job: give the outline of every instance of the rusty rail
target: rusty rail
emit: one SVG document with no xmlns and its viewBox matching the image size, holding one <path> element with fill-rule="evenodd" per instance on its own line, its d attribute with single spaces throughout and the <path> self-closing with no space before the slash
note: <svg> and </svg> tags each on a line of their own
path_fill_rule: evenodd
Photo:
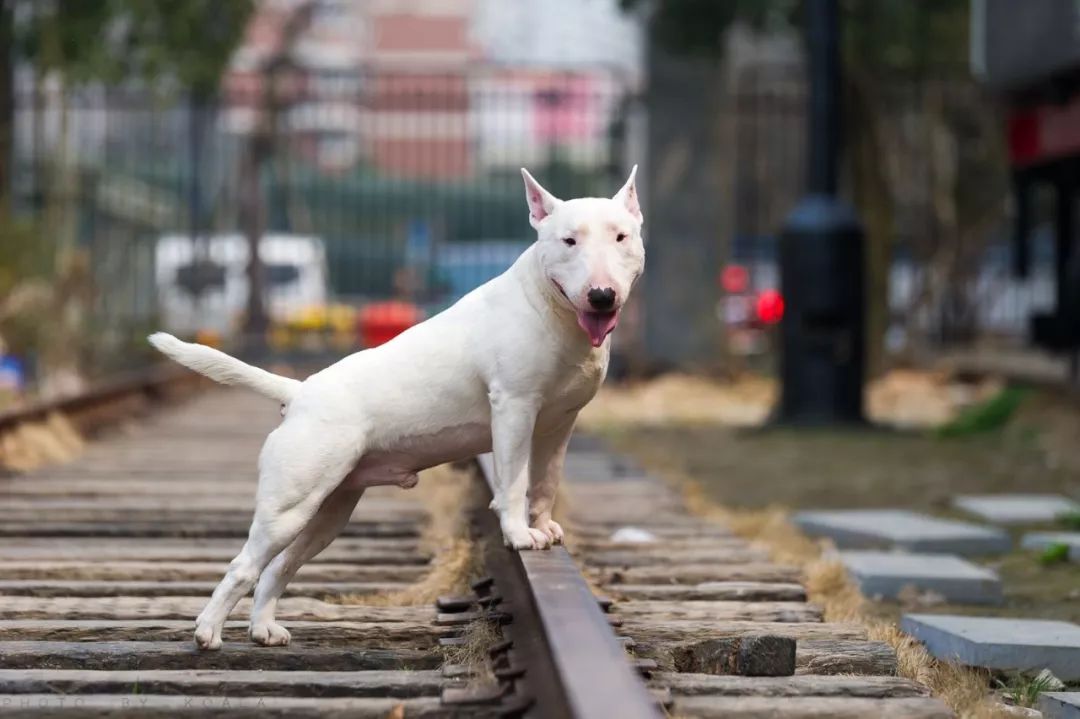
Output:
<svg viewBox="0 0 1080 719">
<path fill-rule="evenodd" d="M 509 670 L 502 674 L 515 682 L 511 701 L 528 707 L 527 716 L 585 719 L 616 717 L 623 719 L 656 719 L 663 715 L 635 670 L 591 590 L 568 551 L 561 544 L 548 550 L 515 552 L 499 546 L 490 551 L 489 560 L 497 588 L 513 620 L 503 630 L 513 644 Z M 495 481 L 492 457 L 488 454 L 476 458 L 489 490 Z M 484 512 L 489 531 L 499 531 L 492 512 Z"/>
<path fill-rule="evenodd" d="M 81 429 L 92 429 L 82 425 L 91 424 L 103 406 L 140 398 L 153 401 L 168 397 L 176 390 L 185 389 L 205 381 L 198 375 L 175 365 L 158 365 L 145 370 L 131 372 L 97 384 L 85 390 L 75 394 L 33 402 L 29 404 L 0 412 L 0 434 L 22 423 L 40 421 L 55 413 L 65 414 Z"/>
</svg>

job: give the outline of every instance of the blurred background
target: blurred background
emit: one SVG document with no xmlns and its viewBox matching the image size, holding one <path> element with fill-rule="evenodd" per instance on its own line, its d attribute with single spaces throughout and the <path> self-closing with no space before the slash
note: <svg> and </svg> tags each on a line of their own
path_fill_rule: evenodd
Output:
<svg viewBox="0 0 1080 719">
<path fill-rule="evenodd" d="M 687 370 L 725 378 L 775 375 L 785 303 L 779 241 L 786 218 L 806 190 L 810 88 L 802 3 L 788 0 L 196 0 L 149 4 L 136 0 L 3 0 L 0 9 L 0 155 L 0 341 L 5 401 L 73 391 L 89 382 L 152 361 L 143 336 L 156 328 L 253 353 L 335 355 L 384 340 L 505 269 L 534 235 L 526 220 L 518 167 L 526 166 L 558 196 L 611 195 L 633 163 L 641 163 L 650 269 L 614 340 L 614 380 Z M 839 191 L 856 209 L 863 231 L 861 316 L 866 352 L 856 373 L 879 379 L 895 368 L 929 368 L 947 357 L 994 368 L 1024 366 L 1064 377 L 1073 344 L 1051 321 L 1051 342 L 1034 342 L 1033 317 L 1055 317 L 1073 298 L 1064 285 L 1068 253 L 1053 183 L 1022 172 L 1047 160 L 1045 148 L 1018 160 L 1014 116 L 1050 95 L 1066 121 L 1078 106 L 1048 52 L 1036 64 L 1009 55 L 1027 41 L 987 42 L 988 32 L 1015 24 L 1006 2 L 846 0 L 840 4 L 842 78 Z M 1068 1 L 1046 4 L 1041 26 L 1054 25 L 1053 10 L 1075 12 Z M 810 281 L 827 286 L 837 279 L 806 268 Z"/>
</svg>

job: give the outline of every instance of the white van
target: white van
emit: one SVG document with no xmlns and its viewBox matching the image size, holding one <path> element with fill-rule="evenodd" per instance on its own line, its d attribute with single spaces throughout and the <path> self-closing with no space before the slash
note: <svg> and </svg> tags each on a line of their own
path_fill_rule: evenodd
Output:
<svg viewBox="0 0 1080 719">
<path fill-rule="evenodd" d="M 192 335 L 200 331 L 211 331 L 224 337 L 234 332 L 246 307 L 249 285 L 246 273 L 249 255 L 247 239 L 239 233 L 208 236 L 200 239 L 196 246 L 188 235 L 171 234 L 160 237 L 155 249 L 155 272 L 160 320 L 165 330 L 182 335 Z M 307 307 L 325 305 L 328 300 L 328 274 L 324 243 L 319 237 L 283 234 L 268 234 L 261 239 L 259 252 L 265 267 L 265 299 L 267 311 L 272 319 L 280 320 Z"/>
</svg>

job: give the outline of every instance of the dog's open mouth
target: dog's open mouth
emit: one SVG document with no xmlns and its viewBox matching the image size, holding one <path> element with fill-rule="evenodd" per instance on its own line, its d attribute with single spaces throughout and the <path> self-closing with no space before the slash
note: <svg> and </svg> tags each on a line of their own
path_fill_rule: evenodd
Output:
<svg viewBox="0 0 1080 719">
<path fill-rule="evenodd" d="M 603 312 L 577 310 L 578 325 L 588 334 L 593 347 L 599 347 L 605 339 L 616 327 L 618 321 L 619 309 Z M 559 282 L 552 279 L 553 284 L 568 303 L 573 304 Z"/>
<path fill-rule="evenodd" d="M 618 320 L 619 310 L 614 310 L 609 312 L 579 311 L 577 315 L 578 322 L 581 327 L 588 335 L 593 347 L 600 347 L 606 338 L 616 327 Z"/>
</svg>

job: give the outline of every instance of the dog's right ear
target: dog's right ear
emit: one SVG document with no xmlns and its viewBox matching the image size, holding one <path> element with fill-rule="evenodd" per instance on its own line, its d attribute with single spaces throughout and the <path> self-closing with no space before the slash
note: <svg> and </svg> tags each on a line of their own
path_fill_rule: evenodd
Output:
<svg viewBox="0 0 1080 719">
<path fill-rule="evenodd" d="M 540 222 L 554 212 L 562 201 L 543 188 L 530 174 L 525 168 L 521 168 L 526 190 L 526 195 L 530 216 L 530 223 L 534 228 L 538 228 Z"/>
</svg>

